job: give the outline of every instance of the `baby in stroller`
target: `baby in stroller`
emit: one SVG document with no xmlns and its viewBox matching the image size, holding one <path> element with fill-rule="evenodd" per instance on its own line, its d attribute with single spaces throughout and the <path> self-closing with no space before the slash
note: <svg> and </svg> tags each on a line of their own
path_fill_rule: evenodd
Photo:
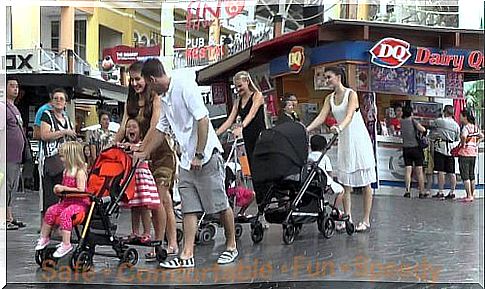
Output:
<svg viewBox="0 0 485 289">
<path fill-rule="evenodd" d="M 328 156 L 324 154 L 325 149 L 328 145 L 327 141 L 325 137 L 320 135 L 313 135 L 310 140 L 310 145 L 311 151 L 308 158 L 309 162 L 317 162 L 321 157 L 321 161 L 318 163 L 318 167 L 321 169 L 321 173 L 326 176 L 327 186 L 329 186 L 332 192 L 333 193 L 337 194 L 334 201 L 333 207 L 338 208 L 343 204 L 344 189 L 342 185 L 333 180 L 332 173 L 333 170 L 332 165 Z M 336 226 L 336 230 L 339 231 L 345 230 L 345 224 L 341 221 L 337 221 Z M 343 212 L 339 210 L 338 211 L 339 218 L 343 218 L 340 212 Z"/>
</svg>

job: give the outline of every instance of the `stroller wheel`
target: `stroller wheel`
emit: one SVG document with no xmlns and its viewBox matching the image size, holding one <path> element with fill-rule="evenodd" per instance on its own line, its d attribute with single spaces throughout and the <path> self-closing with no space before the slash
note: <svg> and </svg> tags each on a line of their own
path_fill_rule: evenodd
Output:
<svg viewBox="0 0 485 289">
<path fill-rule="evenodd" d="M 83 251 L 79 252 L 75 251 L 71 258 L 70 263 L 71 269 L 76 272 L 85 272 L 89 271 L 92 267 L 93 263 L 93 254 L 92 254 L 88 251 Z"/>
<path fill-rule="evenodd" d="M 253 226 L 251 223 L 251 236 L 253 243 L 257 244 L 258 243 L 262 241 L 264 234 L 264 230 L 262 225 L 261 222 L 257 221 Z"/>
<path fill-rule="evenodd" d="M 138 254 L 137 250 L 133 248 L 128 248 L 123 254 L 123 256 L 121 260 L 121 263 L 125 264 L 129 267 L 136 265 L 138 262 L 139 257 Z"/>
<path fill-rule="evenodd" d="M 212 239 L 213 235 L 213 231 L 207 227 L 204 227 L 206 228 L 202 228 L 199 232 L 199 236 L 198 239 L 201 244 L 208 244 Z"/>
<path fill-rule="evenodd" d="M 355 231 L 355 225 L 351 222 L 348 220 L 345 222 L 345 226 L 346 232 L 349 236 L 353 234 Z"/>
<path fill-rule="evenodd" d="M 243 228 L 241 224 L 235 224 L 235 239 L 238 240 L 239 240 L 243 233 Z"/>
<path fill-rule="evenodd" d="M 167 250 L 166 250 L 160 246 L 156 246 L 155 249 L 156 254 L 156 258 L 158 262 L 162 262 L 166 260 L 168 255 Z"/>
<path fill-rule="evenodd" d="M 319 232 L 321 232 L 323 234 L 325 230 L 324 228 L 325 218 L 323 215 L 320 215 L 317 220 L 317 225 Z"/>
<path fill-rule="evenodd" d="M 289 245 L 293 243 L 295 238 L 295 226 L 291 224 L 287 225 L 283 225 L 283 240 L 285 244 Z"/>
<path fill-rule="evenodd" d="M 43 266 L 42 265 L 44 258 L 44 250 L 36 250 L 35 253 L 35 261 L 39 266 Z"/>
<path fill-rule="evenodd" d="M 52 268 L 56 267 L 58 259 L 53 257 L 53 253 L 56 251 L 56 247 L 49 247 L 39 251 L 40 255 L 39 256 L 40 266 L 43 268 Z M 37 255 L 36 258 L 37 260 Z"/>
<path fill-rule="evenodd" d="M 207 227 L 210 231 L 211 235 L 211 239 L 212 241 L 215 237 L 217 232 L 217 228 L 216 224 L 212 223 L 209 223 Z"/>
<path fill-rule="evenodd" d="M 176 232 L 177 242 L 180 243 L 181 243 L 184 237 L 184 234 L 182 229 L 178 228 L 177 227 Z"/>
<path fill-rule="evenodd" d="M 328 239 L 332 237 L 334 235 L 335 231 L 335 223 L 333 219 L 331 218 L 327 218 L 324 223 L 324 228 L 323 233 L 324 237 Z"/>
<path fill-rule="evenodd" d="M 302 229 L 303 224 L 295 224 L 295 236 L 298 236 L 300 233 Z"/>
</svg>

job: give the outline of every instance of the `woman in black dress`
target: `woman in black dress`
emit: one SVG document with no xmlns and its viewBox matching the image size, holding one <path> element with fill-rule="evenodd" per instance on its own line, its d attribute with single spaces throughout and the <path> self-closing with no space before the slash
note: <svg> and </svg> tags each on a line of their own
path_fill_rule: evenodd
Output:
<svg viewBox="0 0 485 289">
<path fill-rule="evenodd" d="M 234 124 L 238 116 L 241 118 L 241 124 L 232 131 L 236 137 L 243 137 L 250 168 L 256 141 L 261 131 L 265 129 L 264 98 L 262 94 L 254 84 L 249 73 L 245 71 L 241 71 L 234 76 L 233 81 L 238 93 L 238 97 L 234 103 L 231 113 L 227 119 L 217 130 L 217 135 L 221 135 L 223 133 Z"/>
</svg>

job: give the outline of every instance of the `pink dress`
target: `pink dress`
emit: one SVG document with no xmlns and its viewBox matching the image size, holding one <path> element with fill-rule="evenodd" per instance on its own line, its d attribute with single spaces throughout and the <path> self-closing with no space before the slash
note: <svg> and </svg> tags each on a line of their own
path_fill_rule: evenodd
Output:
<svg viewBox="0 0 485 289">
<path fill-rule="evenodd" d="M 140 163 L 136 169 L 135 174 L 135 192 L 133 198 L 126 203 L 123 204 L 123 207 L 127 208 L 138 207 L 146 207 L 150 209 L 154 209 L 159 207 L 161 203 L 156 184 L 153 176 L 149 168 L 148 162 L 145 161 Z"/>
<path fill-rule="evenodd" d="M 77 214 L 85 212 L 90 203 L 90 199 L 86 197 L 82 198 L 68 198 L 66 197 L 56 204 L 48 208 L 45 214 L 44 218 L 44 222 L 50 226 L 59 225 L 61 230 L 72 231 L 72 218 Z M 69 176 L 64 170 L 62 185 L 72 188 L 77 188 L 77 181 L 75 176 Z"/>
</svg>

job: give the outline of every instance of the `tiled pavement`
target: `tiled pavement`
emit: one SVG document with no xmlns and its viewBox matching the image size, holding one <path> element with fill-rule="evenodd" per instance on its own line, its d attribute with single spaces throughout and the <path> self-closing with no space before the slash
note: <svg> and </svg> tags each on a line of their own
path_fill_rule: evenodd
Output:
<svg viewBox="0 0 485 289">
<path fill-rule="evenodd" d="M 33 247 L 36 239 L 39 221 L 37 209 L 38 198 L 36 193 L 29 192 L 18 196 L 14 209 L 18 216 L 29 223 L 29 227 L 16 231 L 9 231 L 7 235 L 7 276 L 8 288 L 47 288 L 47 284 L 62 283 L 85 283 L 80 288 L 89 288 L 86 284 L 146 285 L 174 285 L 165 288 L 189 288 L 178 286 L 184 284 L 198 285 L 207 284 L 206 288 L 401 288 L 428 288 L 430 282 L 446 283 L 431 288 L 478 288 L 472 284 L 483 280 L 483 209 L 484 205 L 483 198 L 468 204 L 452 201 L 409 199 L 393 196 L 375 196 L 372 218 L 372 229 L 369 233 L 352 235 L 337 234 L 327 241 L 319 234 L 315 224 L 304 225 L 302 232 L 292 245 L 283 245 L 281 235 L 281 226 L 272 224 L 259 245 L 252 244 L 247 225 L 239 243 L 240 257 L 236 263 L 224 266 L 215 265 L 218 255 L 224 249 L 224 239 L 221 229 L 212 244 L 196 247 L 196 269 L 170 271 L 159 269 L 155 263 L 148 263 L 142 260 L 131 270 L 123 270 L 118 267 L 118 260 L 95 255 L 95 270 L 87 275 L 81 276 L 66 271 L 64 267 L 57 271 L 41 271 L 35 263 Z M 120 219 L 119 234 L 127 234 L 130 228 L 129 213 L 124 211 Z M 353 200 L 354 221 L 361 219 L 362 203 L 360 195 L 354 195 Z M 224 285 L 232 282 L 239 285 Z M 146 252 L 140 249 L 141 256 Z M 107 247 L 99 249 L 109 251 Z M 305 284 L 300 281 L 312 281 Z M 295 283 L 283 281 L 299 281 Z"/>
</svg>

